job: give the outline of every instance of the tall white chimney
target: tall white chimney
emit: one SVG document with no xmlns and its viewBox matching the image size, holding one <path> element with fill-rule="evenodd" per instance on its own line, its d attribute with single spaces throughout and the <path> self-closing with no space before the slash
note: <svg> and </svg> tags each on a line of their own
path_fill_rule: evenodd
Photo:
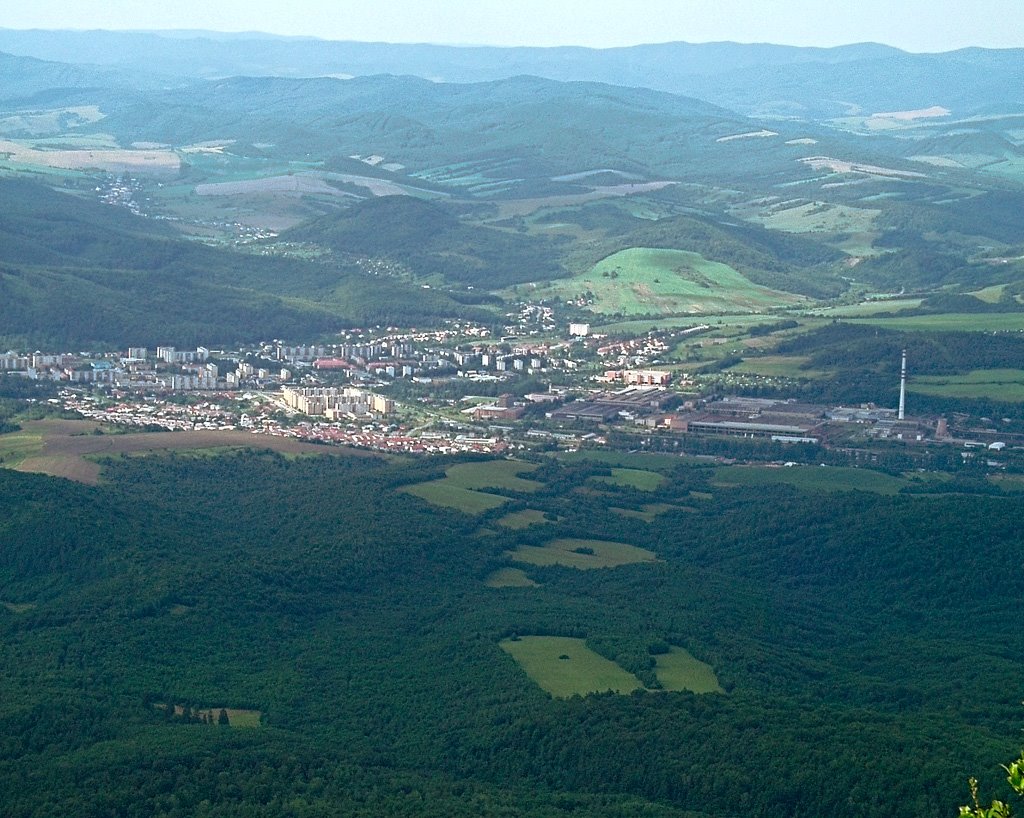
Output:
<svg viewBox="0 0 1024 818">
<path fill-rule="evenodd" d="M 905 348 L 902 353 L 900 392 L 898 415 L 898 419 L 901 421 L 905 419 L 906 376 L 907 374 L 907 354 Z"/>
</svg>

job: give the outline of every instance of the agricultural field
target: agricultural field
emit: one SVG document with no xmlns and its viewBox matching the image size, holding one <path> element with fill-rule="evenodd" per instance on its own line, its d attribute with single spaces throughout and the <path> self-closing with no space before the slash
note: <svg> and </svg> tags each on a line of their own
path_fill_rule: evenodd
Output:
<svg viewBox="0 0 1024 818">
<path fill-rule="evenodd" d="M 810 357 L 799 356 L 764 355 L 747 357 L 739 364 L 729 369 L 730 372 L 742 374 L 754 374 L 769 377 L 781 377 L 799 379 L 813 379 L 824 374 L 819 370 L 803 369 Z"/>
<path fill-rule="evenodd" d="M 581 461 L 596 462 L 620 468 L 653 471 L 670 469 L 679 463 L 682 458 L 676 455 L 642 452 L 627 452 L 598 449 L 572 451 L 555 454 L 556 459 L 568 462 L 577 462 Z"/>
<path fill-rule="evenodd" d="M 699 315 L 738 312 L 757 312 L 802 302 L 802 297 L 756 285 L 728 265 L 708 260 L 699 254 L 678 250 L 631 248 L 614 254 L 602 260 L 587 273 L 541 285 L 535 290 L 537 297 L 569 301 L 584 298 L 588 303 L 587 308 L 595 313 L 619 315 Z"/>
<path fill-rule="evenodd" d="M 945 313 L 930 315 L 900 316 L 872 318 L 848 319 L 853 322 L 875 326 L 880 326 L 894 330 L 939 332 L 948 331 L 999 332 L 1024 332 L 1024 312 L 1016 313 Z"/>
<path fill-rule="evenodd" d="M 659 516 L 670 511 L 677 510 L 692 512 L 696 510 L 692 508 L 684 506 L 680 506 L 664 503 L 643 504 L 640 509 L 631 509 L 616 507 L 610 507 L 611 511 L 622 516 L 642 520 L 646 522 L 652 522 Z"/>
<path fill-rule="evenodd" d="M 51 149 L 41 150 L 32 146 L 9 140 L 0 140 L 0 163 L 27 166 L 37 166 L 70 170 L 98 170 L 113 173 L 132 173 L 162 175 L 174 175 L 180 170 L 181 160 L 175 152 L 166 150 L 129 150 L 109 148 L 83 149 Z"/>
<path fill-rule="evenodd" d="M 499 460 L 482 461 L 457 464 L 447 469 L 445 478 L 404 487 L 400 490 L 439 506 L 454 508 L 469 514 L 479 514 L 498 507 L 508 502 L 509 498 L 485 492 L 480 489 L 494 488 L 518 492 L 533 492 L 541 487 L 542 483 L 518 477 L 523 473 L 535 470 L 538 465 L 519 461 Z"/>
<path fill-rule="evenodd" d="M 815 317 L 824 318 L 868 317 L 884 313 L 894 313 L 906 309 L 914 309 L 920 306 L 923 299 L 919 298 L 899 298 L 895 299 L 882 299 L 865 301 L 855 304 L 813 310 L 807 313 Z"/>
<path fill-rule="evenodd" d="M 753 218 L 767 228 L 796 233 L 827 233 L 862 234 L 869 233 L 873 228 L 874 221 L 881 211 L 873 209 L 857 208 L 844 205 L 819 202 L 810 202 L 791 207 L 773 207 Z"/>
<path fill-rule="evenodd" d="M 664 477 L 654 472 L 639 469 L 621 468 L 611 468 L 611 475 L 596 476 L 590 479 L 596 482 L 645 491 L 653 491 L 660 487 L 664 481 Z"/>
<path fill-rule="evenodd" d="M 722 487 L 788 485 L 806 491 L 836 492 L 841 491 L 863 491 L 892 495 L 908 484 L 906 480 L 871 470 L 841 467 L 803 466 L 781 467 L 741 466 L 726 466 L 715 469 L 713 484 Z"/>
<path fill-rule="evenodd" d="M 19 431 L 0 435 L 0 466 L 7 468 L 17 468 L 25 459 L 38 455 L 43 447 L 43 435 L 35 432 Z"/>
<path fill-rule="evenodd" d="M 116 434 L 92 434 L 98 428 L 97 424 L 85 421 L 63 420 L 45 420 L 24 423 L 24 431 L 13 434 L 27 440 L 38 438 L 42 444 L 31 451 L 25 450 L 21 461 L 11 465 L 15 470 L 61 477 L 88 484 L 96 484 L 100 481 L 101 465 L 98 460 L 108 456 L 174 451 L 194 451 L 240 449 L 268 449 L 291 455 L 369 456 L 357 450 L 318 446 L 291 439 L 264 435 L 257 436 L 241 431 L 217 431 L 147 432 Z M 0 453 L 4 440 L 13 436 L 0 436 Z"/>
<path fill-rule="evenodd" d="M 656 663 L 655 674 L 666 691 L 688 691 L 699 694 L 724 692 L 712 667 L 698 660 L 687 651 L 673 645 L 668 652 L 655 656 Z"/>
<path fill-rule="evenodd" d="M 523 570 L 518 568 L 506 567 L 497 570 L 491 573 L 484 582 L 486 586 L 492 588 L 516 588 L 539 587 L 539 584 L 530 578 Z"/>
<path fill-rule="evenodd" d="M 993 369 L 989 370 L 975 370 L 962 375 L 924 376 L 916 376 L 909 380 L 907 386 L 908 391 L 923 394 L 957 398 L 985 398 L 998 401 L 1015 402 L 1024 401 L 1024 370 L 1016 369 Z"/>
<path fill-rule="evenodd" d="M 520 530 L 525 529 L 533 525 L 548 523 L 544 512 L 534 509 L 525 509 L 520 511 L 510 513 L 497 520 L 497 524 L 505 528 L 516 530 Z"/>
<path fill-rule="evenodd" d="M 556 698 L 566 698 L 608 691 L 625 694 L 644 687 L 639 679 L 616 664 L 589 649 L 583 639 L 547 636 L 528 636 L 501 641 L 499 646 L 510 655 L 536 684 Z"/>
<path fill-rule="evenodd" d="M 540 566 L 550 566 L 557 565 L 584 570 L 618 567 L 631 564 L 655 562 L 657 558 L 653 552 L 626 543 L 600 540 L 566 538 L 553 540 L 543 546 L 521 546 L 506 555 L 515 561 Z"/>
<path fill-rule="evenodd" d="M 458 464 L 446 470 L 446 481 L 455 486 L 467 489 L 477 489 L 496 488 L 519 492 L 533 492 L 541 488 L 542 484 L 536 481 L 521 478 L 519 475 L 533 471 L 538 468 L 537 464 L 508 460 L 490 460 Z"/>
<path fill-rule="evenodd" d="M 402 487 L 401 491 L 417 497 L 435 506 L 453 508 L 468 514 L 477 515 L 501 506 L 510 500 L 510 498 L 459 487 L 443 479 Z"/>
</svg>

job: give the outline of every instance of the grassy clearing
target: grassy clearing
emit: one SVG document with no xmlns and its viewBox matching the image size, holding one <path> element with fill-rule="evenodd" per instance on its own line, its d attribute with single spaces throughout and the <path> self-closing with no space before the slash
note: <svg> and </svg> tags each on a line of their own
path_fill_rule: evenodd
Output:
<svg viewBox="0 0 1024 818">
<path fill-rule="evenodd" d="M 754 218 L 767 228 L 796 233 L 818 232 L 831 233 L 867 233 L 873 229 L 874 221 L 881 211 L 872 209 L 850 207 L 845 205 L 816 202 L 811 202 L 784 209 L 774 209 Z"/>
<path fill-rule="evenodd" d="M 727 466 L 716 469 L 713 484 L 723 487 L 789 485 L 808 491 L 865 491 L 890 495 L 895 494 L 907 484 L 906 480 L 870 470 L 840 467 L 800 466 L 788 467 Z"/>
<path fill-rule="evenodd" d="M 719 330 L 734 328 L 742 329 L 759 324 L 777 321 L 777 317 L 773 315 L 723 313 L 712 317 L 695 315 L 638 319 L 600 323 L 592 322 L 592 331 L 608 334 L 629 334 L 644 333 L 654 329 L 664 330 L 689 328 L 705 323 L 713 324 Z"/>
<path fill-rule="evenodd" d="M 446 478 L 404 487 L 400 490 L 439 506 L 454 508 L 469 514 L 479 514 L 507 503 L 509 498 L 480 491 L 478 489 L 493 488 L 521 492 L 534 492 L 543 485 L 539 482 L 520 478 L 519 474 L 537 469 L 537 465 L 518 461 L 492 460 L 459 464 L 446 469 Z"/>
<path fill-rule="evenodd" d="M 624 468 L 611 468 L 611 475 L 596 476 L 590 479 L 598 482 L 645 491 L 653 491 L 661 486 L 665 478 L 661 475 L 654 472 L 644 470 Z"/>
<path fill-rule="evenodd" d="M 611 511 L 622 516 L 642 520 L 646 522 L 653 522 L 659 515 L 675 510 L 679 510 L 691 512 L 696 511 L 692 507 L 680 506 L 664 503 L 654 503 L 650 504 L 644 504 L 639 510 L 614 507 L 609 508 Z"/>
<path fill-rule="evenodd" d="M 453 508 L 468 514 L 479 514 L 500 506 L 509 501 L 508 498 L 463 488 L 454 485 L 443 479 L 404 487 L 400 490 L 415 496 L 437 506 Z"/>
<path fill-rule="evenodd" d="M 765 355 L 746 358 L 739 364 L 729 369 L 733 372 L 743 374 L 755 374 L 767 377 L 778 377 L 812 379 L 821 375 L 822 371 L 802 368 L 808 361 L 810 357 L 797 356 Z"/>
<path fill-rule="evenodd" d="M 539 587 L 539 584 L 532 580 L 522 569 L 507 567 L 495 571 L 486 578 L 485 583 L 486 586 L 492 588 L 516 588 Z"/>
<path fill-rule="evenodd" d="M 985 303 L 997 303 L 1001 298 L 1006 287 L 1005 283 L 987 287 L 980 290 L 969 293 Z"/>
<path fill-rule="evenodd" d="M 193 713 L 201 717 L 211 717 L 216 724 L 222 709 L 226 712 L 230 727 L 246 729 L 260 728 L 261 724 L 262 712 L 257 710 L 253 710 L 234 708 L 211 707 L 206 709 L 193 709 Z M 176 704 L 174 708 L 176 715 L 182 715 L 184 711 L 182 706 Z M 166 708 L 166 704 L 160 706 Z"/>
<path fill-rule="evenodd" d="M 710 693 L 724 693 L 712 667 L 696 659 L 686 650 L 672 646 L 669 653 L 656 656 L 655 674 L 666 691 L 688 691 L 699 694 Z"/>
<path fill-rule="evenodd" d="M 0 465 L 10 469 L 19 465 L 28 458 L 38 455 L 42 450 L 44 441 L 41 434 L 23 431 L 0 435 Z"/>
<path fill-rule="evenodd" d="M 836 317 L 868 317 L 882 313 L 893 313 L 906 309 L 913 309 L 919 307 L 924 299 L 918 298 L 872 300 L 850 305 L 846 305 L 813 311 L 813 316 L 829 318 Z"/>
<path fill-rule="evenodd" d="M 596 450 L 581 450 L 573 452 L 564 452 L 554 455 L 557 459 L 569 462 L 583 461 L 596 462 L 627 469 L 635 469 L 655 471 L 671 469 L 679 463 L 681 459 L 686 459 L 676 455 L 639 452 L 624 452 Z"/>
<path fill-rule="evenodd" d="M 1014 369 L 993 369 L 991 370 L 974 370 L 966 374 L 949 376 L 917 376 L 908 382 L 908 391 L 924 394 L 960 398 L 988 398 L 994 400 L 1010 402 L 1024 402 L 1024 370 Z"/>
<path fill-rule="evenodd" d="M 537 464 L 519 461 L 501 460 L 486 461 L 458 464 L 446 470 L 446 481 L 454 486 L 466 489 L 477 489 L 496 488 L 519 492 L 533 492 L 542 487 L 541 483 L 517 476 L 538 469 Z"/>
<path fill-rule="evenodd" d="M 601 261 L 587 273 L 538 287 L 537 296 L 571 300 L 588 292 L 592 297 L 591 310 L 598 313 L 627 315 L 646 314 L 713 314 L 725 312 L 759 312 L 775 307 L 795 304 L 803 301 L 801 297 L 757 285 L 728 265 L 708 260 L 699 254 L 686 251 L 644 248 L 631 248 L 614 254 Z"/>
<path fill-rule="evenodd" d="M 535 509 L 526 509 L 508 514 L 497 520 L 497 524 L 503 527 L 515 530 L 521 530 L 527 528 L 532 525 L 541 524 L 548 522 L 543 512 Z"/>
<path fill-rule="evenodd" d="M 555 539 L 541 547 L 535 546 L 521 546 L 507 555 L 513 560 L 539 566 L 559 565 L 584 570 L 617 567 L 630 564 L 656 562 L 657 558 L 654 552 L 625 543 L 600 540 L 572 539 Z"/>
<path fill-rule="evenodd" d="M 1012 331 L 1019 332 L 1024 331 L 1024 312 L 1020 313 L 992 313 L 988 314 L 958 313 L 945 313 L 933 315 L 903 316 L 888 318 L 875 318 L 851 319 L 859 323 L 909 331 L 977 331 L 981 332 Z"/>
<path fill-rule="evenodd" d="M 510 654 L 532 680 L 553 696 L 561 698 L 607 691 L 628 693 L 643 687 L 641 681 L 611 661 L 590 650 L 582 639 L 544 636 L 529 636 L 518 639 L 509 639 L 501 642 L 500 647 Z"/>
<path fill-rule="evenodd" d="M 16 614 L 20 614 L 28 612 L 37 606 L 33 603 L 16 603 L 3 601 L 5 602 L 0 602 L 0 606 L 1 606 L 12 613 Z"/>
</svg>

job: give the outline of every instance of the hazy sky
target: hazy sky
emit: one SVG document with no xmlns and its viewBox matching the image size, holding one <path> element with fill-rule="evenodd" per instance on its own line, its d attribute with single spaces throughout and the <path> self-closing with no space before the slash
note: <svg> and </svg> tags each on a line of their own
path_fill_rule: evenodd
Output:
<svg viewBox="0 0 1024 818">
<path fill-rule="evenodd" d="M 734 0 L 407 0 L 373 0 L 360 2 L 317 0 L 80 0 L 34 0 L 30 2 L 5 2 L 0 10 L 0 28 L 211 29 L 221 31 L 264 31 L 278 34 L 315 36 L 330 39 L 505 45 L 581 45 L 600 47 L 677 40 L 696 42 L 727 40 L 825 46 L 866 41 L 882 42 L 912 51 L 942 51 L 973 45 L 992 47 L 1024 47 L 1024 0 Z"/>
</svg>

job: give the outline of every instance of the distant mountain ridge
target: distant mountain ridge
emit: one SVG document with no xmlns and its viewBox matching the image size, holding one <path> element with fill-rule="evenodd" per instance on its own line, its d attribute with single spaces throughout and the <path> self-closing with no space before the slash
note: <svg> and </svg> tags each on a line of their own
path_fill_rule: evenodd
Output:
<svg viewBox="0 0 1024 818">
<path fill-rule="evenodd" d="M 237 75 L 302 77 L 406 74 L 444 82 L 461 83 L 505 79 L 522 73 L 560 81 L 586 81 L 647 88 L 694 97 L 747 114 L 827 118 L 857 109 L 867 113 L 943 105 L 963 114 L 993 103 L 1024 103 L 1024 49 L 997 50 L 974 48 L 938 54 L 914 54 L 881 44 L 865 43 L 829 48 L 808 48 L 767 44 L 677 42 L 600 50 L 577 47 L 541 48 L 506 48 L 346 42 L 246 34 L 227 35 L 209 32 L 21 31 L 0 28 L 0 51 L 61 62 L 88 63 L 174 76 L 205 79 Z"/>
</svg>

